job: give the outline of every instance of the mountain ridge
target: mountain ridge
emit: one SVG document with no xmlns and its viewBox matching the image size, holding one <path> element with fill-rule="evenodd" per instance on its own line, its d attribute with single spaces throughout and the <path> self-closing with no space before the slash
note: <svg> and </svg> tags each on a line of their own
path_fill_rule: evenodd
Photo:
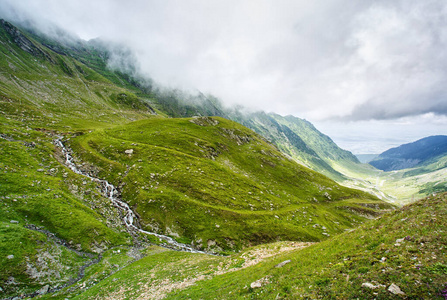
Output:
<svg viewBox="0 0 447 300">
<path fill-rule="evenodd" d="M 172 117 L 215 116 L 224 117 L 240 123 L 263 135 L 285 153 L 289 155 L 298 162 L 339 182 L 346 180 L 345 176 L 333 168 L 332 164 L 343 161 L 358 164 L 359 162 L 355 156 L 340 148 L 328 137 L 317 130 L 313 125 L 306 121 L 292 116 L 283 117 L 277 114 L 261 112 L 242 112 L 241 108 L 236 107 L 228 108 L 224 106 L 220 100 L 211 95 L 205 95 L 200 92 L 195 95 L 178 90 L 172 90 L 156 87 L 151 79 L 139 75 L 138 69 L 129 49 L 121 45 L 113 45 L 97 39 L 85 42 L 71 38 L 70 43 L 67 47 L 61 45 L 51 37 L 39 35 L 31 27 L 31 35 L 50 49 L 54 49 L 59 53 L 76 58 L 114 83 L 131 90 L 138 96 L 149 98 L 153 107 L 165 112 Z M 124 66 L 122 72 L 118 67 L 110 68 L 108 61 L 113 55 L 116 61 L 122 61 L 116 65 Z M 316 142 L 314 137 L 320 137 L 320 143 Z"/>
<path fill-rule="evenodd" d="M 439 156 L 447 155 L 447 136 L 438 135 L 436 136 L 431 136 L 420 139 L 414 142 L 405 144 L 388 150 L 382 153 L 376 158 L 369 163 L 375 167 L 384 171 L 389 171 L 405 169 L 420 166 L 425 164 L 429 161 Z"/>
</svg>

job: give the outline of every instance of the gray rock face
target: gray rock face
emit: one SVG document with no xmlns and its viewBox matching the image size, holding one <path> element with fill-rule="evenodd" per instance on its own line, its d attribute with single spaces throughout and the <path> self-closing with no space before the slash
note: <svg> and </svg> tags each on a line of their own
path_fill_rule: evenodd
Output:
<svg viewBox="0 0 447 300">
<path fill-rule="evenodd" d="M 46 53 L 40 49 L 30 40 L 24 35 L 18 29 L 8 22 L 1 20 L 0 22 L 0 26 L 2 26 L 8 33 L 12 38 L 14 42 L 18 46 L 23 50 L 37 57 L 43 57 L 47 59 L 52 62 L 53 62 L 50 56 Z"/>
</svg>

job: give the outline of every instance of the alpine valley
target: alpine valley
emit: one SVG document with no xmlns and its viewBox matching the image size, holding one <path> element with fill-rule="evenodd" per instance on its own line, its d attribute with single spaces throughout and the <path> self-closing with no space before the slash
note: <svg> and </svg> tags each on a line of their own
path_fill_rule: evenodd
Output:
<svg viewBox="0 0 447 300">
<path fill-rule="evenodd" d="M 139 75 L 126 48 L 99 40 L 83 41 L 61 31 L 57 40 L 24 23 L 20 27 L 1 19 L 0 31 L 0 299 L 240 299 L 392 299 L 444 299 L 446 293 L 447 258 L 444 251 L 447 244 L 446 167 L 445 152 L 423 158 L 397 157 L 403 164 L 379 167 L 379 163 L 396 157 L 391 150 L 377 157 L 371 164 L 363 164 L 351 153 L 340 148 L 305 119 L 262 112 L 247 112 L 241 107 L 226 107 L 214 96 L 158 87 L 150 80 Z M 113 68 L 107 63 L 112 57 L 127 68 Z"/>
</svg>

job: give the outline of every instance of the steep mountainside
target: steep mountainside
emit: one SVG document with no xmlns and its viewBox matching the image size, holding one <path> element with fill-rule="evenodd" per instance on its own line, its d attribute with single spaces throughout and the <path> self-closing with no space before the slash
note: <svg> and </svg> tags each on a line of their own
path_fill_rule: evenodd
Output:
<svg viewBox="0 0 447 300">
<path fill-rule="evenodd" d="M 329 163 L 333 157 L 337 156 L 337 150 L 329 156 L 326 156 L 323 149 L 325 147 L 330 148 L 332 145 L 326 139 L 319 142 L 312 143 L 314 135 L 323 135 L 319 132 L 309 123 L 301 119 L 290 117 L 284 117 L 274 114 L 267 114 L 263 112 L 244 114 L 235 112 L 230 114 L 230 118 L 238 122 L 260 134 L 277 146 L 279 150 L 288 155 L 298 162 L 304 165 L 328 176 L 335 180 L 344 180 L 343 175 L 332 168 Z M 335 148 L 341 151 L 334 143 Z"/>
<path fill-rule="evenodd" d="M 164 118 L 169 111 L 159 111 L 174 102 L 159 93 L 146 93 L 135 86 L 117 85 L 124 77 L 107 68 L 97 73 L 88 58 L 102 57 L 86 46 L 84 63 L 76 57 L 78 46 L 70 46 L 70 53 L 66 52 L 67 45 L 43 44 L 31 35 L 2 20 L 0 26 L 0 198 L 0 296 L 4 298 L 22 295 L 28 297 L 55 293 L 78 293 L 150 253 L 146 246 L 156 244 L 194 251 L 191 247 L 218 252 L 232 252 L 247 246 L 276 240 L 320 241 L 348 229 L 393 207 L 366 193 L 343 187 L 326 177 L 295 163 L 254 132 L 234 122 L 221 118 Z M 217 105 L 208 105 L 205 110 L 219 109 Z M 164 95 L 175 95 L 175 90 Z"/>
<path fill-rule="evenodd" d="M 369 163 L 380 170 L 388 171 L 405 169 L 423 165 L 433 162 L 437 157 L 447 155 L 447 136 L 432 136 L 424 138 L 412 143 L 402 145 L 398 147 L 387 150 Z"/>
<path fill-rule="evenodd" d="M 187 92 L 162 88 L 154 88 L 152 81 L 139 74 L 137 65 L 130 51 L 123 46 L 109 43 L 97 39 L 87 42 L 75 38 L 64 32 L 58 34 L 64 37 L 61 41 L 41 34 L 31 27 L 28 31 L 32 37 L 50 49 L 65 56 L 73 57 L 114 83 L 124 88 L 129 89 L 138 96 L 149 99 L 152 107 L 161 111 L 172 117 L 219 116 L 236 121 L 262 135 L 275 145 L 284 153 L 288 155 L 298 162 L 339 182 L 346 180 L 346 176 L 333 168 L 339 165 L 356 167 L 359 163 L 356 157 L 347 151 L 341 149 L 328 137 L 317 130 L 313 125 L 306 121 L 292 116 L 283 117 L 275 114 L 267 114 L 263 112 L 253 113 L 241 113 L 240 108 L 225 108 L 217 98 L 210 95 L 205 95 L 199 92 L 195 95 Z M 112 68 L 108 68 L 108 61 L 112 61 Z"/>
</svg>

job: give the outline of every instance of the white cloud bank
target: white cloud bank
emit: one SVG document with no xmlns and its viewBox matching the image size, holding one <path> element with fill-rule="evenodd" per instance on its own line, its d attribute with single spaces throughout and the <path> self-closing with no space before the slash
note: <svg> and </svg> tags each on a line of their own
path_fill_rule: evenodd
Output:
<svg viewBox="0 0 447 300">
<path fill-rule="evenodd" d="M 407 119 L 414 124 L 420 120 L 420 116 L 430 116 L 431 122 L 444 122 L 447 109 L 447 1 L 441 0 L 352 1 L 348 0 L 290 1 L 249 0 L 245 1 L 227 0 L 148 1 L 92 0 L 3 0 L 3 16 L 21 15 L 39 20 L 48 20 L 87 39 L 99 36 L 114 41 L 123 42 L 134 50 L 142 71 L 161 84 L 197 89 L 215 95 L 228 104 L 240 104 L 253 108 L 306 118 L 313 122 L 325 120 L 355 121 Z M 399 127 L 395 122 L 388 121 L 383 123 Z M 427 125 L 427 135 L 431 132 Z"/>
</svg>

